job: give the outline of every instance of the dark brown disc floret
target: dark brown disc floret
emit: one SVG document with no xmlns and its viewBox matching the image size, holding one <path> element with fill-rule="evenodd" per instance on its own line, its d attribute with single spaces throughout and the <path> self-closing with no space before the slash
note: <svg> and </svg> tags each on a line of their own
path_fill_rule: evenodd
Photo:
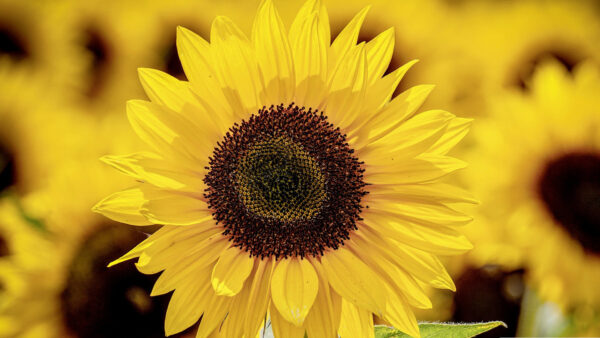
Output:
<svg viewBox="0 0 600 338">
<path fill-rule="evenodd" d="M 216 221 L 225 229 L 223 233 L 237 246 L 254 256 L 271 257 L 321 256 L 327 248 L 337 249 L 356 227 L 356 222 L 360 220 L 361 200 L 365 194 L 362 163 L 358 161 L 339 128 L 333 126 L 322 112 L 302 108 L 294 105 L 286 106 L 280 105 L 261 109 L 247 120 L 233 126 L 216 146 L 207 168 L 208 172 L 204 179 L 207 186 L 205 194 Z"/>
</svg>

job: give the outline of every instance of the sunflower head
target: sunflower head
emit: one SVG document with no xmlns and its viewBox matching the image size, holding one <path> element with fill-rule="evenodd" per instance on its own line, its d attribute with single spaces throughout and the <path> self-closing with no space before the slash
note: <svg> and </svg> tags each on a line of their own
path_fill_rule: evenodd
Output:
<svg viewBox="0 0 600 338">
<path fill-rule="evenodd" d="M 248 120 L 234 126 L 215 150 L 211 158 L 209 170 L 203 181 L 208 185 L 205 196 L 217 222 L 225 228 L 224 234 L 229 235 L 235 245 L 256 256 L 282 258 L 312 255 L 319 256 L 328 248 L 336 249 L 356 227 L 361 208 L 361 197 L 365 195 L 362 168 L 339 129 L 334 127 L 323 113 L 314 112 L 291 104 L 286 107 L 282 105 L 262 109 Z"/>
<path fill-rule="evenodd" d="M 456 203 L 473 202 L 466 192 L 438 181 L 465 164 L 446 154 L 466 134 L 470 121 L 437 109 L 415 114 L 433 87 L 418 85 L 393 98 L 393 92 L 413 61 L 385 75 L 393 53 L 394 30 L 386 30 L 370 41 L 357 43 L 360 27 L 369 9 L 361 10 L 331 43 L 328 13 L 320 1 L 306 1 L 288 31 L 270 0 L 263 1 L 259 7 L 250 39 L 230 20 L 220 16 L 213 21 L 210 43 L 185 28 L 178 28 L 177 45 L 187 81 L 182 81 L 156 70 L 142 69 L 139 76 L 151 101 L 129 101 L 127 114 L 136 133 L 152 150 L 125 156 L 107 156 L 103 160 L 139 181 L 134 188 L 113 194 L 97 204 L 94 209 L 117 221 L 138 225 L 161 224 L 162 228 L 111 265 L 138 257 L 137 268 L 144 273 L 163 273 L 153 288 L 153 296 L 174 291 L 165 320 L 166 334 L 178 333 L 199 320 L 198 337 L 218 332 L 226 336 L 256 335 L 267 314 L 277 337 L 330 337 L 373 334 L 373 313 L 413 336 L 420 335 L 411 307 L 432 307 L 420 284 L 453 290 L 455 286 L 435 254 L 457 254 L 472 246 L 454 227 L 470 222 L 470 218 L 452 207 Z"/>
<path fill-rule="evenodd" d="M 473 164 L 469 173 L 478 182 L 484 183 L 471 186 L 484 201 L 479 211 L 479 224 L 467 227 L 470 236 L 478 245 L 471 255 L 475 260 L 493 262 L 526 269 L 526 277 L 536 289 L 542 299 L 555 302 L 570 311 L 583 306 L 597 307 L 600 302 L 600 294 L 594 286 L 600 275 L 600 207 L 600 142 L 597 131 L 600 127 L 600 121 L 597 109 L 599 102 L 595 93 L 600 89 L 600 73 L 597 66 L 591 63 L 580 64 L 571 72 L 557 60 L 550 60 L 536 69 L 529 92 L 507 91 L 499 92 L 492 101 L 494 107 L 489 118 L 481 121 L 481 126 L 476 133 L 477 145 L 468 153 Z"/>
</svg>

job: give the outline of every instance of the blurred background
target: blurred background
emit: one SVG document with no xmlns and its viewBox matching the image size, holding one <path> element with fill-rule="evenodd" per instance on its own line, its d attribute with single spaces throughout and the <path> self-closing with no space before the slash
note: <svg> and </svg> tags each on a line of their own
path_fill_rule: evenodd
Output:
<svg viewBox="0 0 600 338">
<path fill-rule="evenodd" d="M 550 1 L 534 0 L 325 0 L 330 17 L 332 40 L 362 7 L 372 5 L 358 40 L 370 40 L 389 27 L 395 27 L 396 44 L 390 71 L 413 59 L 420 59 L 401 83 L 398 93 L 418 84 L 437 85 L 422 109 L 443 109 L 475 120 L 472 131 L 453 154 L 471 164 L 452 180 L 472 191 L 482 203 L 470 211 L 476 220 L 463 230 L 476 248 L 465 256 L 444 258 L 458 291 L 429 290 L 434 309 L 417 311 L 419 320 L 470 322 L 502 319 L 509 327 L 492 330 L 486 336 L 600 336 L 600 71 L 600 2 L 593 0 Z M 0 0 L 0 337 L 164 337 L 163 322 L 169 296 L 149 297 L 156 276 L 138 274 L 132 261 L 107 270 L 106 265 L 140 242 L 146 234 L 90 212 L 92 206 L 106 195 L 130 185 L 126 177 L 97 160 L 103 155 L 132 153 L 142 148 L 126 121 L 125 100 L 145 98 L 136 70 L 140 67 L 156 68 L 185 80 L 175 42 L 177 25 L 191 29 L 209 41 L 211 21 L 218 15 L 229 16 L 249 35 L 258 1 L 159 0 L 85 1 Z M 285 23 L 289 25 L 303 0 L 273 0 Z M 194 336 L 193 328 L 177 336 Z"/>
</svg>

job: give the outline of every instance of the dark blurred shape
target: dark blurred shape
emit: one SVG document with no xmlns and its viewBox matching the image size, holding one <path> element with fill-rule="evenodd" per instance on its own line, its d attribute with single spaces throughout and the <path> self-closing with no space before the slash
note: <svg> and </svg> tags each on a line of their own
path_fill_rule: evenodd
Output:
<svg viewBox="0 0 600 338">
<path fill-rule="evenodd" d="M 524 62 L 522 62 L 520 66 L 516 67 L 517 71 L 513 80 L 513 84 L 522 89 L 529 90 L 528 85 L 537 67 L 544 62 L 553 59 L 563 65 L 567 71 L 571 72 L 578 63 L 584 59 L 584 57 L 580 55 L 573 50 L 570 50 L 565 47 L 561 48 L 560 46 L 554 46 L 548 49 L 542 49 L 533 55 Z"/>
<path fill-rule="evenodd" d="M 2 234 L 0 234 L 0 257 L 4 257 L 9 255 L 10 254 L 10 250 L 8 244 L 6 240 Z M 1 291 L 1 287 L 0 289 Z"/>
<path fill-rule="evenodd" d="M 600 153 L 573 153 L 564 155 L 548 163 L 538 182 L 538 191 L 549 212 L 560 225 L 568 232 L 570 236 L 581 244 L 586 251 L 591 254 L 600 255 Z"/>
<path fill-rule="evenodd" d="M 0 143 L 0 194 L 6 189 L 12 186 L 16 183 L 16 179 L 15 160 L 13 154 L 9 151 L 7 147 Z"/>
<path fill-rule="evenodd" d="M 62 295 L 62 310 L 65 324 L 76 337 L 94 338 L 105 337 L 153 338 L 164 337 L 163 325 L 169 296 L 150 297 L 150 293 L 156 277 L 139 273 L 132 262 L 123 263 L 111 268 L 107 268 L 108 263 L 119 257 L 141 241 L 145 239 L 145 235 L 124 225 L 111 224 L 102 227 L 82 243 L 80 250 L 72 262 L 65 289 Z"/>
<path fill-rule="evenodd" d="M 86 30 L 85 40 L 85 49 L 91 53 L 92 57 L 92 61 L 90 66 L 91 78 L 87 93 L 88 97 L 97 97 L 100 93 L 108 75 L 111 62 L 111 52 L 109 44 L 100 31 L 96 28 L 92 27 Z"/>
<path fill-rule="evenodd" d="M 19 35 L 15 30 L 11 28 L 0 23 L 0 55 L 6 54 L 16 59 L 24 59 L 30 54 L 24 40 Z"/>
<path fill-rule="evenodd" d="M 502 321 L 506 323 L 509 328 L 499 327 L 479 336 L 485 338 L 508 336 L 515 336 L 520 312 L 520 305 L 524 290 L 523 277 L 523 270 L 519 270 L 508 272 L 503 271 L 499 266 L 485 266 L 481 268 L 469 268 L 462 274 L 456 282 L 457 290 L 454 296 L 454 311 L 452 321 L 459 322 Z"/>
<path fill-rule="evenodd" d="M 164 54 L 164 59 L 166 71 L 169 74 L 181 80 L 188 81 L 185 74 L 181 63 L 179 58 L 176 43 L 176 38 L 174 34 L 171 42 L 168 44 Z"/>
</svg>

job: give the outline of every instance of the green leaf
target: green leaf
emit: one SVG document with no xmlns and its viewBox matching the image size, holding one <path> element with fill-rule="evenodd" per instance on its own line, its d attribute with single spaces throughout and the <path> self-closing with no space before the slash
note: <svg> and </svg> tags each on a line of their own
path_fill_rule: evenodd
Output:
<svg viewBox="0 0 600 338">
<path fill-rule="evenodd" d="M 447 337 L 456 338 L 468 338 L 476 336 L 499 326 L 507 327 L 506 324 L 500 321 L 492 321 L 494 322 L 476 323 L 419 323 L 419 328 L 422 338 L 443 338 Z M 375 338 L 399 338 L 410 337 L 410 336 L 396 329 L 385 326 L 377 325 L 375 328 Z"/>
</svg>

